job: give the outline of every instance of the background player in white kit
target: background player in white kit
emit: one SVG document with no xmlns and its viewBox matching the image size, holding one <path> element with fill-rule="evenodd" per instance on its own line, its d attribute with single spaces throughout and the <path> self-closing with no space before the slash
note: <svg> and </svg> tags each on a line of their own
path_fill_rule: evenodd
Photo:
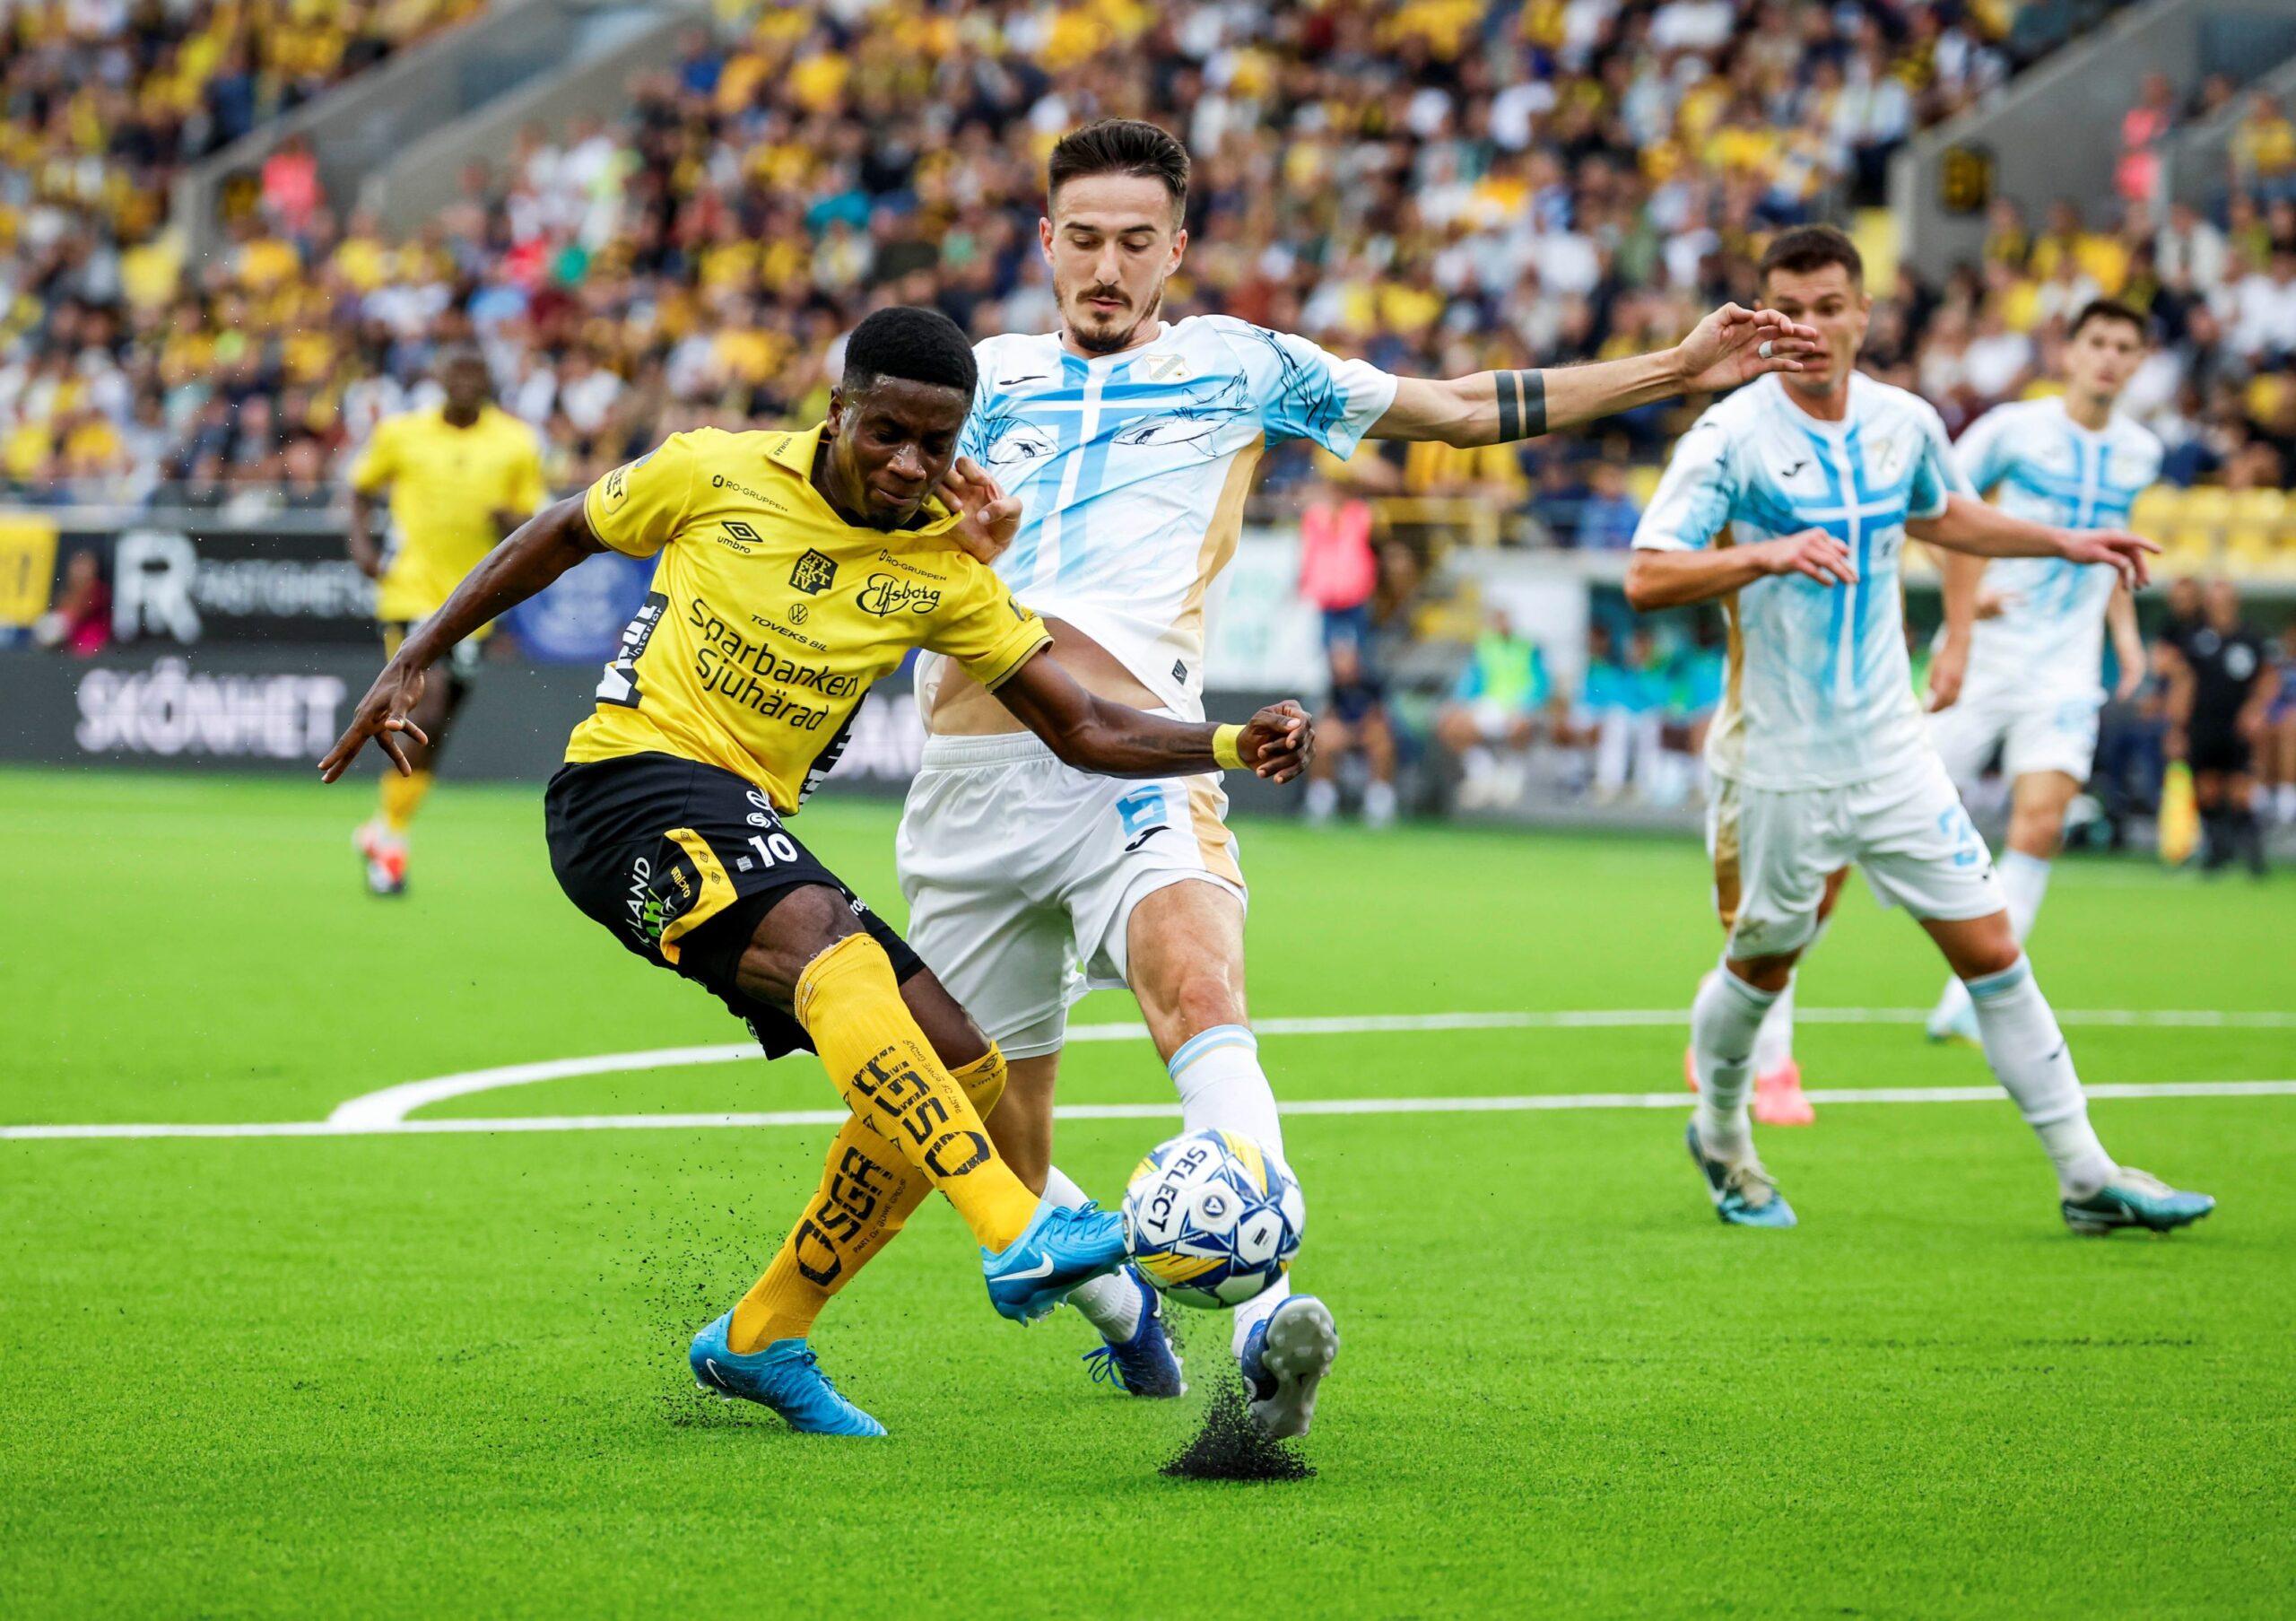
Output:
<svg viewBox="0 0 2296 1621">
<path fill-rule="evenodd" d="M 2041 1139 L 2057 1172 L 2062 1216 L 2077 1232 L 2179 1227 L 2208 1214 L 2214 1202 L 2116 1164 L 2092 1130 L 2068 1048 L 2015 937 L 1987 852 L 1926 736 L 1905 655 L 1898 572 L 1905 536 L 1977 555 L 2054 557 L 2141 573 L 2148 544 L 2128 535 L 2047 527 L 2002 511 L 1968 492 L 1935 412 L 1919 398 L 1855 371 L 1871 308 L 1856 247 L 1832 227 L 1798 227 L 1776 238 L 1760 265 L 1763 302 L 1819 329 L 1829 351 L 1787 378 L 1762 379 L 1709 409 L 1680 442 L 1635 537 L 1626 595 L 1641 611 L 1724 598 L 1731 629 L 1726 695 L 1709 734 L 1709 838 L 1726 948 L 1693 1002 L 1691 1035 L 1700 1092 L 1685 1141 L 1724 1222 L 1786 1228 L 1796 1217 L 1755 1155 L 1745 1103 L 1756 1032 L 1813 936 L 1829 878 L 1854 860 L 1877 894 L 1918 919 L 1971 993 L 1987 1060 Z"/>
<path fill-rule="evenodd" d="M 2013 930 L 2022 943 L 2031 931 L 2061 842 L 2066 807 L 2091 773 L 2098 735 L 2103 630 L 2110 624 L 2122 698 L 2141 684 L 2146 667 L 2133 598 L 2113 569 L 2050 558 L 1980 559 L 1949 553 L 1943 556 L 1946 623 L 1930 672 L 1930 736 L 1953 780 L 1966 791 L 1998 747 L 2012 789 L 2011 824 L 1997 866 Z M 2001 405 L 1972 424 L 1954 448 L 1959 469 L 1980 495 L 1995 492 L 2003 510 L 2040 523 L 2083 529 L 2121 529 L 2135 500 L 2157 477 L 2164 451 L 2149 430 L 2113 412 L 2119 395 L 2146 354 L 2145 318 L 2126 305 L 2099 299 L 2080 310 L 2066 336 L 2063 397 Z M 1932 1039 L 1977 1040 L 1974 1011 L 1962 981 L 1950 978 L 1926 1026 Z"/>
<path fill-rule="evenodd" d="M 1795 365 L 1816 338 L 1775 314 L 1718 310 L 1674 350 L 1568 370 L 1486 372 L 1450 380 L 1399 379 L 1301 340 L 1224 317 L 1162 319 L 1163 285 L 1182 261 L 1188 163 L 1180 144 L 1156 126 L 1115 119 L 1073 133 L 1052 153 L 1041 239 L 1065 325 L 1058 334 L 996 337 L 978 345 L 982 385 L 961 449 L 1022 503 L 1022 524 L 998 571 L 1047 618 L 1057 658 L 1089 689 L 1184 716 L 1200 713 L 1205 592 L 1232 553 L 1255 464 L 1266 445 L 1306 437 L 1344 458 L 1367 435 L 1479 445 L 1515 440 L 1686 391 L 1709 391 Z M 1244 883 L 1215 780 L 1188 777 L 1100 792 L 1001 719 L 994 697 L 931 660 L 918 674 L 930 735 L 896 846 L 915 946 L 1013 1061 L 990 1130 L 1025 1181 L 1074 1205 L 1084 1195 L 1050 1163 L 1052 1097 L 1068 1007 L 1088 985 L 1131 987 L 1179 1094 L 1187 1127 L 1233 1129 L 1282 1154 L 1278 1112 L 1247 1020 L 1243 965 Z M 1233 1344 L 1258 1423 L 1278 1436 L 1303 1434 L 1339 1341 L 1330 1311 L 1281 1285 L 1235 1312 Z M 1149 1288 L 1129 1271 L 1070 1297 L 1104 1336 L 1094 1372 L 1140 1395 L 1178 1395 L 1181 1373 Z"/>
</svg>

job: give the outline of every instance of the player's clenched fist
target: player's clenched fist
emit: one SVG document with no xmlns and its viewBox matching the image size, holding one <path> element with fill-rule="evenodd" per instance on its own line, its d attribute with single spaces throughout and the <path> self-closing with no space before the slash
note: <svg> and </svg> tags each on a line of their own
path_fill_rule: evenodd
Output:
<svg viewBox="0 0 2296 1621">
<path fill-rule="evenodd" d="M 1298 777 L 1313 757 L 1314 727 L 1311 716 L 1295 701 L 1284 701 L 1257 711 L 1238 739 L 1238 754 L 1260 779 L 1284 784 Z"/>
<path fill-rule="evenodd" d="M 1773 575 L 1799 574 L 1823 585 L 1855 584 L 1859 578 L 1848 547 L 1826 531 L 1812 528 L 1761 544 L 1754 548 L 1767 573 Z"/>
</svg>

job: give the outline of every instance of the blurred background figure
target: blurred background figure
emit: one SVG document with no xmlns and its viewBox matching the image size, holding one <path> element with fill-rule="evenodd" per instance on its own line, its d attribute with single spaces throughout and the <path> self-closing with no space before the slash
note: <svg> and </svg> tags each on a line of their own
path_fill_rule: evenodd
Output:
<svg viewBox="0 0 2296 1621">
<path fill-rule="evenodd" d="M 2204 831 L 2203 870 L 2218 872 L 2239 858 L 2256 876 L 2267 869 L 2262 827 L 2257 810 L 2256 758 L 2280 684 L 2263 638 L 2243 621 L 2239 590 L 2227 580 L 2207 585 L 2204 623 L 2186 635 L 2171 654 L 2168 755 L 2188 763 Z"/>
<path fill-rule="evenodd" d="M 112 593 L 95 554 L 85 548 L 74 550 L 67 559 L 54 605 L 33 626 L 33 639 L 39 645 L 74 657 L 90 657 L 103 650 L 112 640 Z"/>
<path fill-rule="evenodd" d="M 1311 486 L 1300 512 L 1300 595 L 1320 610 L 1324 644 L 1328 650 L 1342 641 L 1354 644 L 1359 655 L 1372 632 L 1371 600 L 1378 583 L 1379 565 L 1372 545 L 1373 512 L 1369 502 L 1340 487 L 1321 482 Z"/>
<path fill-rule="evenodd" d="M 1328 643 L 1329 692 L 1317 717 L 1317 754 L 1310 766 L 1305 812 L 1311 824 L 1326 824 L 1340 811 L 1344 787 L 1356 783 L 1364 822 L 1372 829 L 1391 826 L 1397 814 L 1396 741 L 1386 704 L 1385 684 L 1371 667 L 1359 641 L 1341 635 Z"/>
<path fill-rule="evenodd" d="M 1526 780 L 1525 756 L 1544 728 L 1552 736 L 1553 689 L 1544 652 L 1535 642 L 1518 634 L 1503 609 L 1491 612 L 1447 702 L 1437 713 L 1435 733 L 1465 773 L 1457 796 L 1460 808 L 1477 809 L 1511 804 L 1520 797 Z"/>
</svg>

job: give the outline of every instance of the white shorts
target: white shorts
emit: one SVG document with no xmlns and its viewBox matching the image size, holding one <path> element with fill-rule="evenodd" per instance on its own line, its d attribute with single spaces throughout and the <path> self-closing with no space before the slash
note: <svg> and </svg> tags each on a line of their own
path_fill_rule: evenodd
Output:
<svg viewBox="0 0 2296 1621">
<path fill-rule="evenodd" d="M 1089 989 L 1120 989 L 1126 982 L 1126 929 L 1133 909 L 1150 893 L 1182 880 L 1206 880 L 1246 900 L 1235 841 L 1224 824 L 1227 800 L 1216 775 L 1128 781 L 1088 774 L 1062 764 L 1037 737 L 1025 735 L 981 737 L 928 737 L 896 838 L 899 880 L 911 911 L 907 938 L 939 980 L 1011 1059 L 1039 1056 L 1061 1048 L 1069 1007 Z"/>
<path fill-rule="evenodd" d="M 1976 781 L 1996 747 L 2001 748 L 2004 774 L 2013 780 L 2031 773 L 2057 771 L 2083 782 L 2090 777 L 2098 739 L 2100 700 L 2095 694 L 2066 697 L 2018 691 L 2003 683 L 1985 685 L 1969 682 L 1955 704 L 1926 716 L 1930 737 L 1952 780 L 1964 785 Z"/>
<path fill-rule="evenodd" d="M 1963 919 L 1988 916 L 2006 904 L 1987 848 L 1935 753 L 1926 749 L 1886 776 L 1838 788 L 1781 792 L 1717 777 L 1708 811 L 1708 841 L 1714 865 L 1716 906 L 1728 936 L 1726 955 L 1737 960 L 1788 954 L 1805 946 L 1814 931 L 1826 882 L 1833 873 L 1855 862 L 1883 904 L 1901 905 L 1918 919 Z"/>
</svg>

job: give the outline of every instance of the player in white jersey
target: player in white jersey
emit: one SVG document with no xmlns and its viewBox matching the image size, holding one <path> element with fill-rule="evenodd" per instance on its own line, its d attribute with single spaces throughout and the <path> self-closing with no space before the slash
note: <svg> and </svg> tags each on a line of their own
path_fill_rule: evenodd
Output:
<svg viewBox="0 0 2296 1621">
<path fill-rule="evenodd" d="M 1997 749 L 2012 788 L 2011 825 L 1997 865 L 2013 929 L 2022 942 L 2044 898 L 2067 806 L 2090 775 L 2098 735 L 2103 630 L 2111 627 L 2121 698 L 2142 684 L 2146 664 L 2133 599 L 2112 569 L 2041 557 L 1985 561 L 1951 553 L 1943 556 L 1946 619 L 1930 675 L 1930 734 L 1951 777 L 1966 790 Z M 2126 526 L 2133 502 L 2158 476 L 2163 448 L 2148 430 L 2113 411 L 2119 394 L 2146 354 L 2145 319 L 2129 306 L 2099 299 L 2080 310 L 2066 336 L 2063 396 L 2003 405 L 1979 419 L 1955 446 L 1960 470 L 1979 493 L 1995 492 L 2002 509 L 2042 524 L 2114 530 Z M 1961 980 L 1950 978 L 1927 1024 L 1932 1040 L 1977 1040 L 1973 1008 Z"/>
<path fill-rule="evenodd" d="M 1023 504 L 1022 523 L 999 572 L 1034 597 L 1055 638 L 1052 654 L 1091 690 L 1188 716 L 1200 712 L 1206 591 L 1234 550 L 1255 463 L 1269 444 L 1306 437 L 1344 457 L 1368 436 L 1477 444 L 1514 440 L 1679 393 L 1723 388 L 1796 364 L 1816 336 L 1779 316 L 1730 308 L 1709 317 L 1675 350 L 1568 370 L 1486 372 L 1450 380 L 1402 379 L 1225 316 L 1164 320 L 1163 288 L 1185 254 L 1186 151 L 1154 125 L 1114 119 L 1072 133 L 1054 148 L 1041 241 L 1063 318 L 1060 333 L 991 338 L 978 346 L 982 384 L 961 448 Z M 1130 986 L 1179 1094 L 1187 1127 L 1239 1130 L 1281 1155 L 1282 1128 L 1244 1007 L 1244 882 L 1215 780 L 1184 777 L 1100 792 L 997 717 L 994 697 L 935 660 L 920 666 L 918 689 L 930 733 L 896 845 L 912 941 L 1012 1061 L 991 1133 L 1029 1185 L 1074 1205 L 1084 1195 L 1051 1164 L 1051 1105 L 1068 1007 L 1088 985 Z M 1304 1433 L 1338 1338 L 1328 1308 L 1281 1285 L 1235 1312 L 1233 1345 L 1260 1425 L 1279 1436 Z M 1147 1285 L 1129 1272 L 1070 1297 L 1104 1338 L 1094 1371 L 1136 1395 L 1178 1395 L 1181 1373 Z"/>
<path fill-rule="evenodd" d="M 1796 1218 L 1754 1151 L 1745 1101 L 1757 1030 L 1813 938 L 1830 878 L 1854 861 L 1879 896 L 1918 919 L 1971 992 L 1986 1058 L 2039 1137 L 2057 1172 L 2062 1217 L 2077 1232 L 2181 1226 L 2207 1214 L 2214 1201 L 2118 1165 L 2096 1138 L 2066 1044 L 2016 939 L 1989 859 L 1926 734 L 1905 653 L 1898 577 L 1905 537 L 1979 556 L 2057 557 L 2142 576 L 2148 543 L 2125 534 L 2048 526 L 1993 508 L 1969 492 L 1935 412 L 1919 398 L 1855 371 L 1870 311 L 1857 249 L 1832 227 L 1802 227 L 1778 236 L 1760 266 L 1763 302 L 1819 329 L 1829 353 L 1787 377 L 1763 379 L 1714 405 L 1682 439 L 1637 533 L 1625 592 L 1639 611 L 1721 598 L 1731 626 L 1726 696 L 1709 734 L 1709 838 L 1726 946 L 1693 1002 L 1691 1037 L 1700 1094 L 1685 1139 L 1719 1216 L 1729 1224 L 1787 1228 Z"/>
</svg>

